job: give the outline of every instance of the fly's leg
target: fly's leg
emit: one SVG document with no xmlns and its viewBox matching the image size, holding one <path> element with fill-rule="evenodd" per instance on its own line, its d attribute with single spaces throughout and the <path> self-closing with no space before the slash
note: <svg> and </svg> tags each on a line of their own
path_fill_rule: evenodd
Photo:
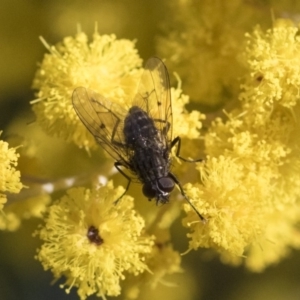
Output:
<svg viewBox="0 0 300 300">
<path fill-rule="evenodd" d="M 204 224 L 207 222 L 207 219 L 206 219 L 200 214 L 196 208 L 191 202 L 187 195 L 185 193 L 183 189 L 183 188 L 178 180 L 175 176 L 174 174 L 170 173 L 168 175 L 175 183 L 179 188 L 182 195 L 199 217 Z"/>
<path fill-rule="evenodd" d="M 182 160 L 186 162 L 200 162 L 204 160 L 202 159 L 194 159 L 192 160 L 184 158 L 181 156 L 180 155 L 181 143 L 181 139 L 179 136 L 175 138 L 171 143 L 170 149 L 171 148 L 172 148 L 177 144 L 178 144 L 177 147 L 176 156 Z"/>
<path fill-rule="evenodd" d="M 124 176 L 128 181 L 127 185 L 124 192 L 119 198 L 114 201 L 114 204 L 117 205 L 117 204 L 126 193 L 128 190 L 131 183 L 131 178 L 119 167 L 123 167 L 127 168 L 129 167 L 125 165 L 120 162 L 115 162 L 114 165 L 118 172 Z M 120 119 L 116 117 L 118 119 L 113 129 L 111 140 L 111 143 L 119 147 L 125 148 L 126 146 L 126 145 L 114 140 L 117 130 L 117 129 L 120 123 Z"/>
<path fill-rule="evenodd" d="M 183 188 L 178 180 L 173 173 L 169 173 L 169 175 L 177 185 L 179 188 L 182 195 L 190 205 L 192 208 L 196 213 L 204 224 L 207 222 L 207 219 L 206 219 L 200 214 L 196 208 L 191 202 L 187 195 L 185 193 L 183 189 Z M 169 148 L 173 148 L 176 144 L 178 144 L 177 147 L 176 156 L 182 160 L 186 162 L 199 162 L 204 160 L 202 159 L 198 159 L 192 160 L 184 158 L 181 156 L 180 155 L 181 143 L 181 139 L 178 135 L 171 143 L 171 147 Z"/>
<path fill-rule="evenodd" d="M 120 173 L 121 174 L 128 180 L 128 182 L 124 192 L 119 198 L 114 201 L 115 206 L 126 193 L 128 190 L 131 183 L 131 178 L 119 167 L 123 166 L 121 167 L 128 167 L 124 165 L 120 162 L 115 162 L 114 165 L 115 167 Z"/>
</svg>

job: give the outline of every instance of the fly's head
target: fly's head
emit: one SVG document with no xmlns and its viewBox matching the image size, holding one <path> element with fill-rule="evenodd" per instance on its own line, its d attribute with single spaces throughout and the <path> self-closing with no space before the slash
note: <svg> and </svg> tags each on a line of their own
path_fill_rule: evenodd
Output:
<svg viewBox="0 0 300 300">
<path fill-rule="evenodd" d="M 153 198 L 156 198 L 157 203 L 161 203 L 164 204 L 168 202 L 169 200 L 169 196 L 172 191 L 174 188 L 175 184 L 171 177 L 162 177 L 153 182 L 150 182 L 144 183 L 143 188 L 143 193 L 149 200 Z"/>
</svg>

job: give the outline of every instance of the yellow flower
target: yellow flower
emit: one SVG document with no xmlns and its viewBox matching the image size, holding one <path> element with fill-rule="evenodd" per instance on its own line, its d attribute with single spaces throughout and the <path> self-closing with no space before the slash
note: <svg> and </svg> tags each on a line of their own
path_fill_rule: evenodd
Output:
<svg viewBox="0 0 300 300">
<path fill-rule="evenodd" d="M 242 86 L 244 91 L 239 95 L 248 114 L 255 114 L 252 119 L 253 125 L 262 125 L 270 118 L 272 113 L 280 110 L 281 114 L 289 116 L 291 112 L 286 110 L 286 108 L 296 108 L 300 98 L 299 92 L 300 78 L 299 79 L 300 51 L 300 40 L 298 34 L 298 28 L 289 20 L 278 19 L 272 28 L 264 32 L 258 25 L 252 34 L 246 34 L 247 46 L 244 53 L 244 60 L 249 71 Z"/>
<path fill-rule="evenodd" d="M 120 281 L 125 278 L 125 272 L 136 275 L 149 269 L 144 261 L 146 254 L 152 252 L 153 238 L 144 234 L 144 220 L 133 210 L 133 199 L 125 195 L 116 206 L 113 202 L 124 192 L 123 188 L 113 189 L 111 182 L 105 187 L 91 190 L 82 188 L 75 188 L 68 190 L 67 195 L 54 203 L 50 208 L 45 227 L 40 229 L 39 234 L 44 243 L 38 253 L 37 257 L 42 263 L 46 269 L 51 269 L 56 278 L 66 276 L 67 292 L 73 286 L 78 287 L 78 294 L 82 300 L 92 294 L 103 297 L 106 295 L 113 296 L 120 294 Z"/>
<path fill-rule="evenodd" d="M 14 148 L 10 148 L 7 142 L 0 140 L 0 210 L 2 209 L 4 204 L 7 200 L 7 196 L 3 193 L 17 193 L 22 189 L 22 184 L 20 181 L 20 172 L 15 169 L 19 155 L 16 152 Z"/>
<path fill-rule="evenodd" d="M 203 185 L 187 185 L 187 194 L 192 199 L 198 199 L 193 201 L 194 205 L 198 208 L 199 212 L 208 219 L 207 223 L 203 224 L 187 204 L 185 209 L 189 211 L 188 217 L 184 221 L 184 225 L 193 231 L 187 235 L 190 239 L 190 249 L 196 249 L 200 247 L 211 248 L 215 249 L 221 252 L 229 253 L 233 256 L 243 256 L 246 247 L 256 239 L 266 225 L 264 217 L 270 208 L 267 203 L 267 198 L 270 188 L 268 188 L 269 180 L 269 174 L 260 173 L 255 171 L 250 172 L 243 163 L 231 158 L 227 156 L 221 156 L 217 158 L 212 158 L 208 157 L 204 164 L 199 165 L 199 170 L 202 177 Z"/>
<path fill-rule="evenodd" d="M 33 88 L 39 91 L 36 93 L 37 99 L 32 102 L 34 111 L 37 117 L 37 121 L 44 129 L 48 134 L 61 137 L 68 141 L 72 141 L 78 146 L 87 148 L 94 147 L 95 143 L 94 139 L 79 120 L 74 111 L 71 100 L 74 89 L 81 86 L 91 89 L 114 101 L 124 102 L 124 99 L 133 98 L 136 86 L 141 74 L 141 60 L 138 55 L 134 42 L 123 39 L 118 40 L 114 35 L 99 35 L 96 30 L 93 36 L 93 40 L 90 43 L 86 34 L 79 31 L 75 37 L 66 37 L 63 42 L 54 47 L 44 42 L 50 53 L 45 55 L 40 67 L 36 74 L 33 84 Z"/>
<path fill-rule="evenodd" d="M 252 5 L 241 0 L 228 1 L 218 0 L 193 0 L 187 1 L 175 0 L 170 3 L 169 12 L 164 20 L 165 30 L 165 35 L 158 40 L 157 48 L 160 55 L 169 59 L 170 68 L 178 73 L 183 80 L 185 91 L 190 95 L 191 99 L 207 106 L 214 107 L 219 106 L 237 97 L 239 84 L 237 78 L 242 75 L 243 68 L 238 62 L 237 58 L 242 48 L 243 43 L 241 43 L 245 31 L 258 19 L 260 11 L 255 4 Z"/>
<path fill-rule="evenodd" d="M 236 264 L 242 262 L 241 256 L 248 256 L 244 263 L 252 270 L 261 271 L 269 264 L 274 263 L 289 253 L 289 249 L 293 247 L 300 248 L 300 236 L 296 226 L 300 220 L 299 196 L 300 192 L 300 177 L 299 124 L 296 120 L 300 113 L 299 93 L 300 83 L 300 40 L 297 35 L 298 29 L 290 21 L 278 20 L 272 29 L 264 33 L 258 26 L 252 34 L 247 35 L 248 42 L 244 54 L 248 67 L 248 71 L 241 95 L 241 108 L 229 113 L 227 121 L 216 120 L 205 137 L 206 151 L 209 155 L 204 163 L 198 166 L 201 176 L 202 185 L 188 187 L 187 192 L 191 199 L 195 199 L 194 204 L 202 214 L 208 218 L 208 224 L 202 224 L 187 205 L 188 216 L 183 223 L 193 231 L 188 234 L 190 238 L 190 249 L 205 247 L 213 248 L 220 252 L 223 260 Z"/>
</svg>

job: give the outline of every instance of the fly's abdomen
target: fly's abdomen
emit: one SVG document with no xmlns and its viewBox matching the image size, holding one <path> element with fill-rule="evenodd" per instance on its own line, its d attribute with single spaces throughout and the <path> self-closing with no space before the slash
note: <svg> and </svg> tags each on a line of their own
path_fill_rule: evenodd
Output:
<svg viewBox="0 0 300 300">
<path fill-rule="evenodd" d="M 169 161 L 164 158 L 161 150 L 154 147 L 148 147 L 146 148 L 137 148 L 132 158 L 132 165 L 139 178 L 143 183 L 147 182 L 151 182 L 163 177 L 167 176 L 169 172 Z"/>
</svg>

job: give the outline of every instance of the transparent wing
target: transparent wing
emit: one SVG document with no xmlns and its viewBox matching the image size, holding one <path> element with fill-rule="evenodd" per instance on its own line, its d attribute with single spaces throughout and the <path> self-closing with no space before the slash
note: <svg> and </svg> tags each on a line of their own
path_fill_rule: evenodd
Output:
<svg viewBox="0 0 300 300">
<path fill-rule="evenodd" d="M 128 165 L 127 160 L 127 154 L 128 150 L 125 144 L 123 130 L 124 125 L 123 121 L 127 113 L 127 111 L 118 105 L 109 101 L 105 97 L 83 87 L 79 87 L 74 90 L 72 97 L 73 105 L 76 112 L 82 122 L 92 134 L 96 140 L 116 161 L 121 161 L 124 165 Z"/>
<path fill-rule="evenodd" d="M 168 72 L 165 65 L 159 58 L 153 57 L 146 62 L 145 69 L 140 81 L 137 93 L 132 104 L 142 108 L 155 122 L 155 124 L 160 133 L 162 141 L 168 147 L 172 140 L 172 107 L 170 89 L 170 84 Z"/>
</svg>

